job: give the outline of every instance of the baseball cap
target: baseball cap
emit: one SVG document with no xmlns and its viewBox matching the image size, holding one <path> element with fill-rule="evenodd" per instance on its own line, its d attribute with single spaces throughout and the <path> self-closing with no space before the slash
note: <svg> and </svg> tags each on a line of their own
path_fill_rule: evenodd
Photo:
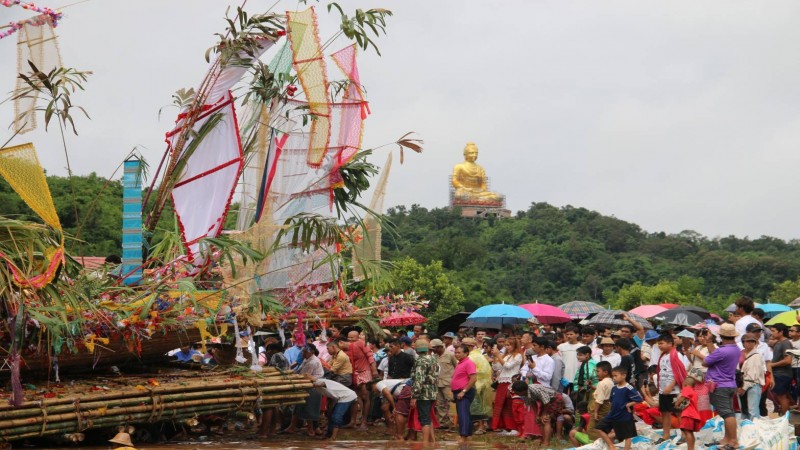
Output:
<svg viewBox="0 0 800 450">
<path fill-rule="evenodd" d="M 410 345 L 412 342 L 411 338 L 407 336 L 401 336 L 399 339 L 400 342 L 405 344 Z"/>
<path fill-rule="evenodd" d="M 441 337 L 446 338 L 455 338 L 456 335 L 452 332 L 447 332 Z"/>
<path fill-rule="evenodd" d="M 751 323 L 746 326 L 746 332 L 750 333 L 753 332 L 759 332 L 763 331 L 763 329 L 760 324 L 756 323 Z"/>
</svg>

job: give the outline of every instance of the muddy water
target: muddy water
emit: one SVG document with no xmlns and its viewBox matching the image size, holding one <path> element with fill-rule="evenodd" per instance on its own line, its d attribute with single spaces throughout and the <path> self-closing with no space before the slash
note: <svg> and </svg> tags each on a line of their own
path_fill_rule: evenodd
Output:
<svg viewBox="0 0 800 450">
<path fill-rule="evenodd" d="M 432 447 L 423 447 L 421 443 L 411 443 L 392 441 L 352 441 L 346 440 L 333 442 L 321 441 L 286 441 L 282 440 L 266 441 L 252 440 L 248 441 L 210 442 L 201 443 L 193 442 L 165 444 L 154 446 L 136 446 L 140 450 L 196 450 L 235 450 L 258 449 L 271 449 L 280 448 L 286 450 L 305 450 L 314 449 L 337 450 L 361 450 L 380 449 L 384 450 L 405 449 L 428 449 Z M 495 449 L 508 449 L 513 448 L 505 445 L 497 445 L 493 446 L 482 442 L 477 442 L 470 445 L 470 448 Z M 455 441 L 444 441 L 437 444 L 436 449 L 458 449 L 459 447 Z"/>
<path fill-rule="evenodd" d="M 305 450 L 317 449 L 326 450 L 367 450 L 376 449 L 383 450 L 408 449 L 419 450 L 444 449 L 453 450 L 462 448 L 479 449 L 513 449 L 530 447 L 523 444 L 519 447 L 513 444 L 508 445 L 499 443 L 491 444 L 484 442 L 471 442 L 468 447 L 460 447 L 456 442 L 451 440 L 437 442 L 436 447 L 423 447 L 421 443 L 415 442 L 403 442 L 384 440 L 359 441 L 355 440 L 344 440 L 333 442 L 314 440 L 297 440 L 281 439 L 259 440 L 233 440 L 227 438 L 223 441 L 191 441 L 184 442 L 178 441 L 152 445 L 136 445 L 137 450 L 243 450 L 264 449 Z M 64 447 L 73 450 L 99 450 L 105 447 Z"/>
</svg>

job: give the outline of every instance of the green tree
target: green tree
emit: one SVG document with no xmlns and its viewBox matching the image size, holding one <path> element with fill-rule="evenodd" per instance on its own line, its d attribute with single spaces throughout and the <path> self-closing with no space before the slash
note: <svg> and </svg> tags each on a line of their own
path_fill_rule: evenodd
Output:
<svg viewBox="0 0 800 450">
<path fill-rule="evenodd" d="M 429 326 L 434 327 L 444 318 L 462 310 L 464 301 L 464 296 L 461 288 L 452 283 L 443 269 L 441 261 L 434 261 L 426 265 L 421 264 L 410 258 L 405 258 L 396 262 L 392 274 L 395 291 L 399 293 L 414 291 L 421 295 L 421 297 L 429 302 L 428 307 L 420 312 L 427 317 Z"/>
<path fill-rule="evenodd" d="M 629 310 L 641 305 L 668 303 L 673 303 L 686 304 L 690 302 L 691 297 L 680 292 L 679 283 L 672 281 L 662 281 L 653 286 L 644 285 L 640 282 L 636 282 L 631 285 L 626 285 L 610 299 L 610 306 L 614 309 Z"/>
<path fill-rule="evenodd" d="M 789 304 L 800 296 L 800 278 L 793 280 L 789 280 L 776 284 L 770 293 L 768 299 L 774 303 Z"/>
</svg>

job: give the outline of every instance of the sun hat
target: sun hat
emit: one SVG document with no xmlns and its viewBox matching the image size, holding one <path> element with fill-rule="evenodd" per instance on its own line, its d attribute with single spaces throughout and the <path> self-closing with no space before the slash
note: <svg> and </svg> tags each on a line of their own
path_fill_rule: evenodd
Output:
<svg viewBox="0 0 800 450">
<path fill-rule="evenodd" d="M 447 332 L 441 337 L 445 338 L 449 338 L 453 339 L 457 336 L 452 332 Z"/>
<path fill-rule="evenodd" d="M 688 338 L 693 339 L 696 337 L 695 334 L 688 330 L 683 330 L 677 334 L 678 337 L 683 338 Z"/>
<path fill-rule="evenodd" d="M 125 432 L 121 432 L 116 434 L 113 438 L 109 440 L 109 442 L 118 444 L 126 446 L 133 447 L 133 443 L 132 442 L 129 434 Z"/>
<path fill-rule="evenodd" d="M 414 347 L 417 352 L 428 352 L 430 343 L 426 340 L 422 339 L 419 339 L 415 342 Z"/>
<path fill-rule="evenodd" d="M 477 346 L 477 342 L 474 338 L 470 337 L 465 337 L 467 338 L 462 339 L 462 344 L 470 346 Z"/>
<path fill-rule="evenodd" d="M 605 338 L 602 338 L 599 344 L 600 346 L 607 345 L 615 345 L 615 344 L 614 340 L 608 337 L 603 337 Z"/>
<path fill-rule="evenodd" d="M 443 347 L 444 345 L 443 341 L 442 341 L 439 339 L 433 339 L 430 343 L 430 347 Z"/>
<path fill-rule="evenodd" d="M 740 335 L 736 330 L 734 325 L 729 323 L 724 323 L 726 324 L 721 325 L 718 333 L 720 337 L 725 337 L 734 338 Z"/>
<path fill-rule="evenodd" d="M 657 331 L 653 330 L 647 330 L 645 334 L 645 338 L 644 339 L 645 341 L 654 340 L 658 338 L 659 337 L 659 333 Z"/>
</svg>

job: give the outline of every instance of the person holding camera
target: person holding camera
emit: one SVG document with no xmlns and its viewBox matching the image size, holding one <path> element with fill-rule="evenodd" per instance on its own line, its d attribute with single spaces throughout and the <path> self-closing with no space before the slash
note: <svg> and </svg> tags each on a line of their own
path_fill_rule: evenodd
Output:
<svg viewBox="0 0 800 450">
<path fill-rule="evenodd" d="M 523 357 L 519 342 L 516 338 L 512 337 L 505 342 L 505 354 L 501 353 L 500 349 L 496 346 L 492 349 L 493 362 L 493 369 L 498 372 L 497 383 L 494 400 L 494 407 L 492 421 L 492 429 L 496 431 L 510 431 L 515 429 L 514 419 L 511 404 L 511 394 L 509 389 L 513 378 L 519 375 L 521 367 L 523 363 Z"/>
</svg>

